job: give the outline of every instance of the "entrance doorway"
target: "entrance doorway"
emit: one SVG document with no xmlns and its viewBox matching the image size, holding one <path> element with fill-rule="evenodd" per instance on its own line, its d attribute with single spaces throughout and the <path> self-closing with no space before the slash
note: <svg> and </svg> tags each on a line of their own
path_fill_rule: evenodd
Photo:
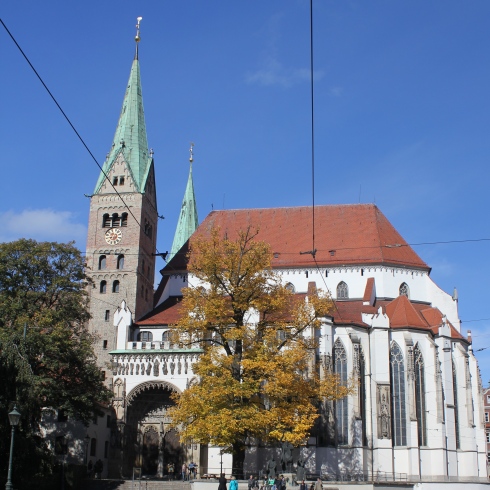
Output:
<svg viewBox="0 0 490 490">
<path fill-rule="evenodd" d="M 159 463 L 159 435 L 153 426 L 148 426 L 145 430 L 143 437 L 142 458 L 142 474 L 150 476 L 157 476 Z"/>
<path fill-rule="evenodd" d="M 156 478 L 170 478 L 174 476 L 169 474 L 170 464 L 174 466 L 174 475 L 180 474 L 180 469 L 184 460 L 184 455 L 177 432 L 169 428 L 170 420 L 167 415 L 168 408 L 174 405 L 171 395 L 173 391 L 169 386 L 152 382 L 138 387 L 128 397 L 126 429 L 127 438 L 124 450 L 124 463 L 123 474 L 129 476 L 133 473 L 133 468 L 141 468 L 141 475 Z"/>
</svg>

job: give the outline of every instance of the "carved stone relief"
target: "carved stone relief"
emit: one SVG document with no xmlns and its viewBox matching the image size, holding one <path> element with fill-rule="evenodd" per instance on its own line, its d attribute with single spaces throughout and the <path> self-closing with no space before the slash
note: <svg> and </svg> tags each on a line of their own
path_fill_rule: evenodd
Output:
<svg viewBox="0 0 490 490">
<path fill-rule="evenodd" d="M 390 401 L 391 397 L 390 392 L 390 384 L 384 385 L 377 385 L 377 410 L 378 418 L 377 416 L 378 434 L 378 439 L 391 439 L 391 412 Z"/>
</svg>

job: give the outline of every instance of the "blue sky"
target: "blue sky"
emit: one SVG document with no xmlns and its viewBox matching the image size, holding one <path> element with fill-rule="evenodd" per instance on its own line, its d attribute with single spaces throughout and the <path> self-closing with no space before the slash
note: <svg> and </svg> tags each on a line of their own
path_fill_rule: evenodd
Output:
<svg viewBox="0 0 490 490">
<path fill-rule="evenodd" d="M 142 16 L 140 58 L 148 139 L 155 152 L 159 212 L 167 218 L 159 223 L 158 248 L 163 251 L 170 249 L 187 177 L 189 142 L 195 142 L 194 178 L 200 220 L 213 209 L 311 205 L 311 153 L 309 60 L 309 0 L 214 0 L 85 2 L 3 0 L 0 15 L 101 164 L 110 148 L 133 58 L 136 16 Z M 432 242 L 489 238 L 490 85 L 490 2 L 486 0 L 461 1 L 314 0 L 314 22 L 316 203 L 321 204 L 375 202 L 409 243 Z M 2 80 L 0 95 L 2 166 L 0 202 L 0 241 L 7 241 L 24 236 L 42 240 L 75 241 L 84 250 L 89 201 L 84 195 L 91 193 L 100 172 L 1 26 Z M 432 279 L 449 293 L 457 286 L 463 330 L 472 329 L 475 350 L 489 348 L 478 353 L 484 386 L 490 379 L 489 241 L 413 246 L 417 253 L 433 268 Z"/>
</svg>

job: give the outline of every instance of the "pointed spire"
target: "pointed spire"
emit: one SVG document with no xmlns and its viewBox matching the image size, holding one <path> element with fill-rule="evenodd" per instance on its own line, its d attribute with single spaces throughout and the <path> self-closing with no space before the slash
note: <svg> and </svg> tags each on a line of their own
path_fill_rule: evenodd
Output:
<svg viewBox="0 0 490 490">
<path fill-rule="evenodd" d="M 170 254 L 168 261 L 170 261 L 186 242 L 198 227 L 198 216 L 194 190 L 192 173 L 193 155 L 193 150 L 194 144 L 191 142 L 190 151 L 190 159 L 189 157 L 190 167 L 189 174 L 186 188 L 178 222 Z"/>
<path fill-rule="evenodd" d="M 144 192 L 146 181 L 153 157 L 149 155 L 143 104 L 140 72 L 138 56 L 139 28 L 142 18 L 138 16 L 137 33 L 135 37 L 136 45 L 136 53 L 132 65 L 129 80 L 123 102 L 119 120 L 114 137 L 111 149 L 103 165 L 103 171 L 107 174 L 121 152 L 124 159 L 128 165 L 131 176 L 134 182 L 135 191 Z M 99 192 L 105 179 L 104 172 L 100 173 L 95 189 L 94 194 Z"/>
</svg>

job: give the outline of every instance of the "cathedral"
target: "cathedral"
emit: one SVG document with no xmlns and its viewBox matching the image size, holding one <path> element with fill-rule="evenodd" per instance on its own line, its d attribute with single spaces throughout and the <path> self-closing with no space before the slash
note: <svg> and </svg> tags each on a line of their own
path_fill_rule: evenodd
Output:
<svg viewBox="0 0 490 490">
<path fill-rule="evenodd" d="M 112 422 L 108 459 L 109 477 L 131 477 L 135 467 L 148 476 L 166 478 L 184 463 L 195 462 L 199 475 L 231 474 L 231 457 L 219 448 L 180 440 L 165 412 L 174 403 L 170 395 L 184 391 L 194 379 L 193 366 L 202 351 L 195 348 L 182 348 L 172 342 L 171 329 L 181 315 L 182 288 L 194 282 L 187 268 L 186 255 L 195 236 L 205 236 L 216 226 L 231 236 L 251 225 L 260 229 L 257 239 L 270 243 L 273 269 L 294 294 L 304 299 L 317 287 L 329 292 L 336 306 L 323 321 L 315 358 L 324 368 L 357 380 L 355 392 L 325 409 L 306 444 L 293 450 L 293 472 L 298 460 L 304 460 L 306 474 L 347 481 L 458 482 L 486 481 L 487 476 L 482 389 L 477 361 L 472 350 L 471 337 L 464 337 L 458 313 L 458 298 L 440 289 L 430 277 L 431 268 L 419 257 L 374 204 L 315 206 L 317 252 L 300 253 L 311 249 L 312 207 L 301 207 L 213 211 L 199 225 L 192 174 L 192 147 L 189 176 L 171 252 L 154 291 L 158 216 L 154 157 L 148 146 L 143 106 L 137 36 L 136 50 L 114 138 L 91 197 L 87 245 L 87 272 L 93 283 L 90 288 L 90 331 L 97 335 L 96 355 L 107 384 L 113 391 L 114 418 Z M 279 447 L 250 447 L 246 454 L 245 471 L 262 475 L 266 461 L 279 455 Z"/>
</svg>

